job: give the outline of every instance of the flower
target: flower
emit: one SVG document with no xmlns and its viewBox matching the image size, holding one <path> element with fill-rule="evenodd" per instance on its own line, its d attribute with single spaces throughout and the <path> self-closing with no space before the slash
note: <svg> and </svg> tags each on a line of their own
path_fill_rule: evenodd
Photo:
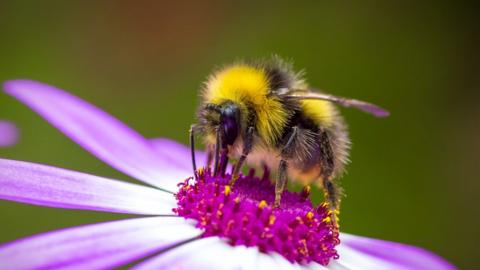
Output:
<svg viewBox="0 0 480 270">
<path fill-rule="evenodd" d="M 5 91 L 24 103 L 85 149 L 114 168 L 149 185 L 149 187 L 28 162 L 0 159 L 0 199 L 51 207 L 133 214 L 141 217 L 64 229 L 21 239 L 0 246 L 1 269 L 45 269 L 60 268 L 97 269 L 112 268 L 141 260 L 133 269 L 456 269 L 451 264 L 431 253 L 416 247 L 342 233 L 338 234 L 329 219 L 324 204 L 314 208 L 309 201 L 307 193 L 286 193 L 287 204 L 278 209 L 270 209 L 271 196 L 268 190 L 272 188 L 268 180 L 257 179 L 251 174 L 241 177 L 234 187 L 227 186 L 229 178 L 212 177 L 208 170 L 199 171 L 197 181 L 192 180 L 189 149 L 178 143 L 167 139 L 148 140 L 118 120 L 92 105 L 62 90 L 35 81 L 17 80 L 4 83 Z M 198 152 L 197 158 L 205 165 L 205 153 Z"/>
<path fill-rule="evenodd" d="M 18 130 L 14 124 L 8 121 L 2 120 L 0 120 L 0 147 L 8 147 L 14 145 L 18 140 Z"/>
</svg>

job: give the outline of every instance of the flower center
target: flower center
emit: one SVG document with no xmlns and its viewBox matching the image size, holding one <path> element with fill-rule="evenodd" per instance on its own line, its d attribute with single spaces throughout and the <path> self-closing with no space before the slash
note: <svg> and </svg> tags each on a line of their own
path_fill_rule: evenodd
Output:
<svg viewBox="0 0 480 270">
<path fill-rule="evenodd" d="M 212 176 L 209 171 L 199 173 L 198 181 L 188 179 L 180 184 L 180 189 L 176 196 L 179 206 L 173 210 L 180 216 L 198 221 L 196 226 L 204 231 L 203 237 L 216 236 L 227 239 L 231 245 L 243 245 L 249 247 L 257 246 L 262 253 L 276 252 L 282 255 L 291 262 L 306 264 L 313 261 L 326 266 L 331 258 L 337 259 L 339 257 L 334 247 L 339 244 L 338 228 L 331 220 L 327 205 L 323 203 L 317 207 L 313 206 L 308 196 L 308 192 L 296 193 L 288 191 L 284 192 L 281 206 L 277 208 L 272 207 L 274 199 L 274 185 L 268 180 L 263 180 L 251 175 L 245 176 L 241 175 L 233 187 L 229 186 L 230 174 L 224 177 Z"/>
</svg>

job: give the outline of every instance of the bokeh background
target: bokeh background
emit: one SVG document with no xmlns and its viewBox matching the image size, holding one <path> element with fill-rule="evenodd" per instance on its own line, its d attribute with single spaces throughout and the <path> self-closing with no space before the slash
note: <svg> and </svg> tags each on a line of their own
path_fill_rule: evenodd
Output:
<svg viewBox="0 0 480 270">
<path fill-rule="evenodd" d="M 412 244 L 434 251 L 464 269 L 475 269 L 477 265 L 480 221 L 479 199 L 480 107 L 479 8 L 467 2 L 441 2 L 372 1 L 282 2 L 223 2 L 199 1 L 171 3 L 131 1 L 4 1 L 0 2 L 0 81 L 16 78 L 31 78 L 59 86 L 105 109 L 148 137 L 169 137 L 186 143 L 188 126 L 193 122 L 199 87 L 213 68 L 240 58 L 256 58 L 276 54 L 293 60 L 297 68 L 305 68 L 309 82 L 334 94 L 358 98 L 380 104 L 391 110 L 391 118 L 379 120 L 355 110 L 342 109 L 350 127 L 353 146 L 348 174 L 341 180 L 346 192 L 341 217 L 342 231 Z M 0 150 L 1 157 L 38 162 L 119 179 L 132 180 L 108 167 L 73 143 L 24 106 L 4 94 L 0 94 L 0 118 L 17 122 L 22 136 L 18 145 Z M 0 242 L 54 229 L 126 217 L 121 215 L 43 208 L 1 201 L 0 206 Z"/>
</svg>

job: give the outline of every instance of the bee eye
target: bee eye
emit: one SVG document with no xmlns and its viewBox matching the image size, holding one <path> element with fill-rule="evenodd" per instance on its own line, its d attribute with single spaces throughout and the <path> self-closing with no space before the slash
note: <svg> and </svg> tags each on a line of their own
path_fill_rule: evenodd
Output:
<svg viewBox="0 0 480 270">
<path fill-rule="evenodd" d="M 223 135 L 224 142 L 228 145 L 233 145 L 239 133 L 239 119 L 240 121 L 239 111 L 237 107 L 233 105 L 229 105 L 229 106 L 224 107 L 221 114 L 221 123 L 223 131 Z"/>
</svg>

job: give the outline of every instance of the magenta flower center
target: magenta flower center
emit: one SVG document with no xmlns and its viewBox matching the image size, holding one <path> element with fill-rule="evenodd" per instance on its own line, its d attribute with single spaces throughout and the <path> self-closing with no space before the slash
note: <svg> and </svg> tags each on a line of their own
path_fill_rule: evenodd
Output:
<svg viewBox="0 0 480 270">
<path fill-rule="evenodd" d="M 179 206 L 173 210 L 180 216 L 198 221 L 196 226 L 204 231 L 203 237 L 216 236 L 227 239 L 231 245 L 242 245 L 250 247 L 258 247 L 261 252 L 277 252 L 290 261 L 304 264 L 316 262 L 326 266 L 332 258 L 336 259 L 339 257 L 334 247 L 339 244 L 338 227 L 331 221 L 326 204 L 314 207 L 305 192 L 299 194 L 287 191 L 283 194 L 281 207 L 277 208 L 272 207 L 274 199 L 274 185 L 268 180 L 263 180 L 252 175 L 246 176 L 241 175 L 233 187 L 228 186 L 231 175 L 214 177 L 207 171 L 200 174 L 197 181 L 189 179 L 180 184 L 180 189 L 176 196 Z"/>
</svg>

